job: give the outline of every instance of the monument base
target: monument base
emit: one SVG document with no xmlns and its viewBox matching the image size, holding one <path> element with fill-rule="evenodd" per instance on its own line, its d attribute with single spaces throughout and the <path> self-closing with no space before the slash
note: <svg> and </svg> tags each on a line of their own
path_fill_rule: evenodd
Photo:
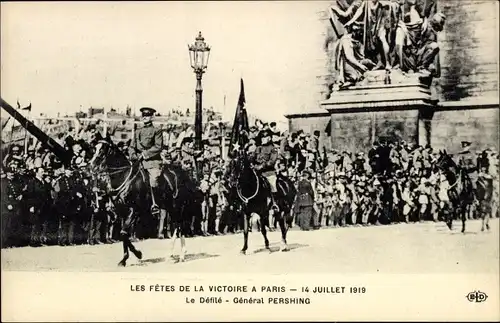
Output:
<svg viewBox="0 0 500 323">
<path fill-rule="evenodd" d="M 392 71 L 388 79 L 385 71 L 373 71 L 365 73 L 365 81 L 355 86 L 333 92 L 330 99 L 322 102 L 321 106 L 331 114 L 331 137 L 333 150 L 366 151 L 371 148 L 374 142 L 382 140 L 393 142 L 405 141 L 419 145 L 427 145 L 430 141 L 430 121 L 434 109 L 434 105 L 431 100 L 431 92 L 429 82 L 417 74 L 404 74 Z M 384 84 L 389 80 L 391 84 Z"/>
</svg>

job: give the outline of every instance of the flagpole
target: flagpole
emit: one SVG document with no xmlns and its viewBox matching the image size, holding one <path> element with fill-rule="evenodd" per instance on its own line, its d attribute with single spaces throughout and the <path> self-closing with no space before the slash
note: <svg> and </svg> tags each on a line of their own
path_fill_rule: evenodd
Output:
<svg viewBox="0 0 500 323">
<path fill-rule="evenodd" d="M 28 110 L 26 119 L 27 121 L 25 126 L 24 127 L 24 154 L 26 155 L 28 151 L 28 141 L 29 141 L 27 128 L 29 119 L 30 119 L 31 115 L 31 103 L 30 105 L 30 109 Z"/>
</svg>

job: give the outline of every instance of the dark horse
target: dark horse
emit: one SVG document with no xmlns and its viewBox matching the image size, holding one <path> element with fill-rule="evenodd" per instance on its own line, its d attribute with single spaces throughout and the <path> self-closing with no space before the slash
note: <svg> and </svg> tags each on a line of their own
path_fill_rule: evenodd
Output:
<svg viewBox="0 0 500 323">
<path fill-rule="evenodd" d="M 260 174 L 253 168 L 246 153 L 244 152 L 235 157 L 231 164 L 230 169 L 232 180 L 231 190 L 236 194 L 230 194 L 233 198 L 230 202 L 235 209 L 241 209 L 243 216 L 244 244 L 241 253 L 245 255 L 248 248 L 248 238 L 251 216 L 256 213 L 259 217 L 260 231 L 264 237 L 265 247 L 270 253 L 269 241 L 267 237 L 267 228 L 269 228 L 269 214 L 271 195 L 271 190 L 270 185 L 266 178 Z M 282 183 L 280 199 L 277 205 L 281 205 L 278 220 L 282 234 L 282 240 L 281 251 L 288 251 L 286 239 L 288 228 L 285 222 L 285 218 L 291 223 L 287 216 L 289 215 L 294 196 L 290 198 L 290 190 L 291 186 Z"/>
<path fill-rule="evenodd" d="M 108 138 L 97 141 L 94 154 L 90 162 L 91 170 L 96 174 L 101 174 L 105 173 L 108 181 L 107 186 L 108 193 L 113 199 L 116 208 L 116 212 L 122 220 L 122 226 L 120 234 L 120 238 L 123 244 L 123 257 L 119 264 L 121 266 L 126 266 L 126 262 L 129 257 L 129 250 L 133 252 L 138 259 L 142 259 L 142 252 L 135 248 L 131 240 L 132 233 L 141 213 L 150 209 L 151 205 L 150 199 L 148 199 L 148 187 L 146 175 L 139 161 L 132 163 L 120 149 Z"/>
<path fill-rule="evenodd" d="M 447 213 L 447 217 L 445 220 L 451 231 L 453 218 L 458 217 L 462 219 L 462 233 L 465 232 L 465 225 L 467 217 L 467 213 L 470 209 L 474 201 L 474 192 L 471 180 L 466 170 L 456 164 L 451 157 L 445 151 L 441 151 L 436 165 L 444 174 L 450 184 L 449 196 L 453 211 Z"/>
<path fill-rule="evenodd" d="M 138 259 L 142 259 L 142 252 L 135 248 L 131 240 L 133 230 L 140 217 L 149 214 L 152 205 L 151 192 L 147 173 L 144 169 L 140 161 L 131 162 L 127 157 L 110 139 L 106 138 L 97 142 L 94 154 L 90 162 L 90 166 L 95 173 L 106 173 L 108 180 L 108 193 L 113 199 L 117 213 L 122 220 L 122 227 L 120 235 L 123 245 L 124 256 L 118 265 L 125 266 L 129 256 L 129 251 L 133 252 Z M 187 227 L 186 223 L 190 223 L 189 216 L 185 216 L 189 212 L 184 212 L 185 206 L 190 204 L 191 198 L 188 190 L 193 186 L 189 178 L 183 170 L 172 167 L 164 167 L 159 181 L 159 185 L 162 192 L 161 200 L 157 202 L 161 208 L 165 208 L 172 218 L 172 226 L 175 231 L 174 245 L 177 237 L 181 238 L 182 251 L 180 255 L 180 261 L 184 261 L 185 249 L 184 237 Z"/>
<path fill-rule="evenodd" d="M 176 239 L 180 237 L 181 245 L 181 251 L 179 255 L 179 261 L 184 261 L 186 252 L 185 245 L 185 237 L 188 233 L 195 213 L 198 211 L 197 207 L 202 203 L 203 196 L 185 170 L 181 166 L 173 165 L 165 165 L 162 171 L 162 175 L 159 180 L 159 184 L 162 189 L 164 195 L 163 197 L 167 211 L 170 216 L 171 223 L 171 227 L 174 232 L 174 239 L 172 247 L 172 252 L 171 256 L 174 257 L 174 252 Z"/>
</svg>

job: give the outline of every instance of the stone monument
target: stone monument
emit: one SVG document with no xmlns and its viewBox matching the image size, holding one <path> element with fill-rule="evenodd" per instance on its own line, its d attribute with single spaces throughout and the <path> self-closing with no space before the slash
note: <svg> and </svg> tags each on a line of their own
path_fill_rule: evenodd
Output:
<svg viewBox="0 0 500 323">
<path fill-rule="evenodd" d="M 433 79 L 440 76 L 439 51 L 437 34 L 444 29 L 445 15 L 436 12 L 436 0 L 337 0 L 329 10 L 331 24 L 334 34 L 327 44 L 333 51 L 333 76 L 326 99 L 320 105 L 331 114 L 331 126 L 332 148 L 343 147 L 354 151 L 368 148 L 376 141 L 384 140 L 392 142 L 404 140 L 408 142 L 423 145 L 429 143 L 429 124 L 435 102 L 431 94 Z"/>
</svg>

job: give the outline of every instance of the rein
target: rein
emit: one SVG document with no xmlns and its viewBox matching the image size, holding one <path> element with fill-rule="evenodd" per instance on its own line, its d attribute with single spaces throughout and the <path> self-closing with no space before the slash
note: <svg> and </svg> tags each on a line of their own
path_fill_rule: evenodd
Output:
<svg viewBox="0 0 500 323">
<path fill-rule="evenodd" d="M 164 174 L 164 177 L 167 181 L 173 192 L 175 187 L 175 193 L 173 196 L 174 199 L 177 198 L 178 194 L 178 179 L 176 173 L 167 168 L 166 170 L 172 174 L 174 175 L 175 185 L 174 187 L 173 183 L 170 180 L 166 174 Z"/>
<path fill-rule="evenodd" d="M 251 169 L 256 178 L 257 182 L 256 190 L 253 195 L 248 198 L 244 197 L 241 192 L 239 183 L 236 185 L 237 193 L 240 199 L 246 204 L 251 200 L 258 194 L 260 187 L 260 181 L 258 176 L 253 168 Z"/>
<path fill-rule="evenodd" d="M 110 192 L 117 196 L 121 195 L 125 190 L 129 186 L 139 173 L 141 171 L 141 167 L 138 167 L 134 175 L 132 176 L 135 164 L 133 164 L 128 158 L 129 165 L 120 167 L 110 167 L 108 166 L 104 167 L 100 167 L 100 169 L 97 173 L 98 175 L 101 174 L 107 170 L 107 176 L 118 174 L 122 172 L 127 169 L 129 170 L 126 177 L 120 185 L 116 188 L 111 187 L 111 183 L 109 184 Z M 99 140 L 100 143 L 109 144 L 109 143 L 103 140 Z"/>
</svg>

